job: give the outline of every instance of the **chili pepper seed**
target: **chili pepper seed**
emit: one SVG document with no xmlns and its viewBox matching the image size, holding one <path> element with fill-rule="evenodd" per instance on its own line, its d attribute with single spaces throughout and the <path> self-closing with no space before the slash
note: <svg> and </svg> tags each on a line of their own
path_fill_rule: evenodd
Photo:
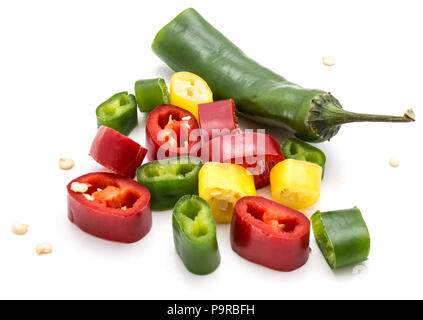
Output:
<svg viewBox="0 0 423 320">
<path fill-rule="evenodd" d="M 74 161 L 72 159 L 66 158 L 60 158 L 59 161 L 59 165 L 60 169 L 64 170 L 68 170 L 73 168 L 74 166 Z"/>
<path fill-rule="evenodd" d="M 48 254 L 52 252 L 53 248 L 51 243 L 49 242 L 42 242 L 36 246 L 36 253 L 39 255 Z"/>
<path fill-rule="evenodd" d="M 322 59 L 323 64 L 327 66 L 332 66 L 336 64 L 336 60 L 335 57 L 331 56 L 324 56 Z"/>
<path fill-rule="evenodd" d="M 391 158 L 389 161 L 390 166 L 394 167 L 398 167 L 400 163 L 399 159 L 397 158 Z"/>
<path fill-rule="evenodd" d="M 28 229 L 29 226 L 30 225 L 19 222 L 14 222 L 12 225 L 12 232 L 19 235 L 22 235 L 26 233 Z"/>
<path fill-rule="evenodd" d="M 77 182 L 73 182 L 71 186 L 71 189 L 73 192 L 84 193 L 88 191 L 89 187 L 91 187 L 91 185 L 89 184 L 81 183 Z"/>
</svg>

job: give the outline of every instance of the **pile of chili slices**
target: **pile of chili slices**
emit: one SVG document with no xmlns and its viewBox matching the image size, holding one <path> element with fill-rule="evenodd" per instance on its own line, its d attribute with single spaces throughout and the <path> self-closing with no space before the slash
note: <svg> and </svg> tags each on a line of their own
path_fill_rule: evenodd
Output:
<svg viewBox="0 0 423 320">
<path fill-rule="evenodd" d="M 370 237 L 359 208 L 328 212 L 316 212 L 310 219 L 298 210 L 312 206 L 318 201 L 326 158 L 321 150 L 297 138 L 286 139 L 281 145 L 268 134 L 250 131 L 243 132 L 239 129 L 233 99 L 213 101 L 213 95 L 206 81 L 191 72 L 178 72 L 171 77 L 170 91 L 163 79 L 140 80 L 135 83 L 135 96 L 126 92 L 115 94 L 97 108 L 96 113 L 99 128 L 91 147 L 90 154 L 97 162 L 114 173 L 99 172 L 89 173 L 75 179 L 68 184 L 68 216 L 70 221 L 89 234 L 108 240 L 129 243 L 140 241 L 152 228 L 152 211 L 173 209 L 172 219 L 175 248 L 188 270 L 196 274 L 209 274 L 218 268 L 221 258 L 216 237 L 216 223 L 230 223 L 231 248 L 242 257 L 252 262 L 280 271 L 291 271 L 304 265 L 308 261 L 310 230 L 312 226 L 319 247 L 331 268 L 337 268 L 366 260 L 370 250 Z M 137 126 L 137 107 L 142 112 L 148 113 L 146 124 L 146 148 L 126 136 Z M 256 190 L 271 184 L 272 200 L 255 195 Z"/>
</svg>

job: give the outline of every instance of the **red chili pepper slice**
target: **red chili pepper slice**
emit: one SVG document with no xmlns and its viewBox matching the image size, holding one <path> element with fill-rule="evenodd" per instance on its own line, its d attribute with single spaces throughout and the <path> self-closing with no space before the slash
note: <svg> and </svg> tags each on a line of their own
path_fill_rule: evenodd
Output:
<svg viewBox="0 0 423 320">
<path fill-rule="evenodd" d="M 68 217 L 70 221 L 74 223 L 81 229 L 86 232 L 95 236 L 109 240 L 127 243 L 136 242 L 145 236 L 151 228 L 152 224 L 152 216 L 150 206 L 150 193 L 147 188 L 129 178 L 124 177 L 111 173 L 89 173 L 73 180 L 67 185 L 68 195 Z M 76 192 L 72 191 L 72 184 L 75 182 L 81 183 L 89 185 L 88 190 L 84 193 Z"/>
<path fill-rule="evenodd" d="M 279 143 L 272 137 L 266 134 L 253 132 L 248 132 L 240 134 L 220 136 L 206 142 L 201 151 L 201 157 L 204 162 L 210 161 L 217 162 L 236 163 L 248 169 L 254 176 L 255 185 L 257 189 L 264 187 L 270 183 L 270 171 L 276 164 L 284 159 Z"/>
<path fill-rule="evenodd" d="M 309 256 L 309 245 L 310 223 L 306 216 L 300 212 L 282 205 L 266 198 L 255 196 L 249 196 L 239 199 L 235 206 L 231 226 L 231 232 L 230 234 L 232 249 L 244 258 L 252 262 L 280 271 L 291 271 L 305 264 Z"/>
<path fill-rule="evenodd" d="M 98 163 L 122 176 L 134 178 L 136 170 L 142 163 L 147 152 L 147 150 L 131 139 L 108 127 L 102 126 L 99 129 L 90 149 L 90 154 Z"/>
<path fill-rule="evenodd" d="M 196 118 L 188 111 L 172 105 L 164 104 L 157 107 L 148 115 L 146 123 L 146 142 L 148 150 L 148 157 L 150 161 L 183 155 L 189 155 L 190 149 L 197 143 L 198 139 L 190 139 L 191 130 L 198 129 L 198 124 Z"/>
<path fill-rule="evenodd" d="M 236 111 L 234 101 L 231 99 L 227 99 L 198 105 L 199 121 L 201 129 L 206 130 L 208 134 L 210 139 L 223 135 L 233 134 L 233 130 L 238 129 L 238 120 L 235 111 Z"/>
</svg>

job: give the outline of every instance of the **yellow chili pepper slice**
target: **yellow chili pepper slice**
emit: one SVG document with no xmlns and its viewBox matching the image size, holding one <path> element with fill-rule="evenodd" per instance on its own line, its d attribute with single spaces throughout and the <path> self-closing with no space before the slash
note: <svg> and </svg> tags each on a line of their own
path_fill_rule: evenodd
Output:
<svg viewBox="0 0 423 320">
<path fill-rule="evenodd" d="M 322 167 L 314 163 L 292 159 L 287 159 L 280 162 L 273 167 L 270 173 L 270 179 L 272 196 L 273 200 L 289 207 L 296 209 L 301 209 L 309 207 L 316 203 L 320 196 L 320 188 L 322 172 Z"/>
<path fill-rule="evenodd" d="M 213 102 L 213 97 L 212 92 L 208 85 L 201 77 L 189 72 L 177 72 L 172 75 L 170 86 L 170 102 L 171 104 L 182 108 L 192 113 L 198 121 L 199 120 L 198 111 L 198 104 Z"/>
<path fill-rule="evenodd" d="M 210 162 L 203 165 L 199 173 L 199 196 L 207 201 L 211 207 L 214 219 L 218 223 L 231 223 L 234 207 L 237 201 L 241 198 L 247 196 L 256 196 L 256 191 L 253 176 L 243 167 L 235 164 Z"/>
</svg>

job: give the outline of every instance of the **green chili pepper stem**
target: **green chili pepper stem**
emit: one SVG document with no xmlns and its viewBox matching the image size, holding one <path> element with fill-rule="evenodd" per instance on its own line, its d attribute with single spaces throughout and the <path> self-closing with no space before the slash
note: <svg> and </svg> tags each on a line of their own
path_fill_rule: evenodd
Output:
<svg viewBox="0 0 423 320">
<path fill-rule="evenodd" d="M 312 102 L 312 103 L 307 120 L 313 132 L 324 140 L 328 140 L 336 134 L 342 124 L 356 122 L 411 122 L 415 121 L 414 116 L 409 110 L 402 116 L 381 115 L 369 114 L 355 113 L 344 110 L 337 99 L 329 93 L 318 95 Z"/>
</svg>

